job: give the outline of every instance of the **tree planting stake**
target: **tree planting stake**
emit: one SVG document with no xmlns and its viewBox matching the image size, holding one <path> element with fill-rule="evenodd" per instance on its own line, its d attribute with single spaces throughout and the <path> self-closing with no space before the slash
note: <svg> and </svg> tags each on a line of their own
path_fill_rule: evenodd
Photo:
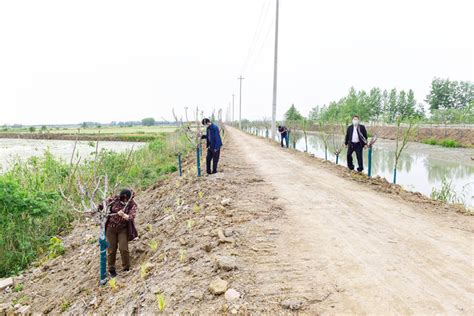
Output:
<svg viewBox="0 0 474 316">
<path fill-rule="evenodd" d="M 200 153 L 200 149 L 199 145 L 196 149 L 197 165 L 197 174 L 199 178 L 201 175 L 201 170 Z"/>
<path fill-rule="evenodd" d="M 109 244 L 105 236 L 105 230 L 102 230 L 100 234 L 99 240 L 100 258 L 100 285 L 105 285 L 107 282 L 107 278 L 106 259 L 106 251 L 109 246 Z"/>
<path fill-rule="evenodd" d="M 179 176 L 182 176 L 182 166 L 181 153 L 178 153 L 178 164 Z"/>
<path fill-rule="evenodd" d="M 368 176 L 371 177 L 372 169 L 372 147 L 370 146 L 368 150 Z"/>
</svg>

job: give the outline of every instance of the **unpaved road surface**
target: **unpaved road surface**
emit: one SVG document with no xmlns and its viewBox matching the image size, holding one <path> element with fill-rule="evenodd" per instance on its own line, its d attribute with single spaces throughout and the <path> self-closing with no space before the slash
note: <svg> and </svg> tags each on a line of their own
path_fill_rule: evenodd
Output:
<svg viewBox="0 0 474 316">
<path fill-rule="evenodd" d="M 254 248 L 261 252 L 253 268 L 259 288 L 254 295 L 270 310 L 285 298 L 304 301 L 304 313 L 365 313 L 388 314 L 473 314 L 474 284 L 474 248 L 472 217 L 454 214 L 458 221 L 465 221 L 463 229 L 453 225 L 452 216 L 422 211 L 415 204 L 402 201 L 377 192 L 353 181 L 339 177 L 333 173 L 292 153 L 229 127 L 226 131 L 232 151 L 238 153 L 238 157 L 228 157 L 224 159 L 236 159 L 262 179 L 261 190 L 274 193 L 284 212 L 280 219 L 267 223 L 266 230 L 255 229 L 264 235 L 256 236 Z"/>
</svg>

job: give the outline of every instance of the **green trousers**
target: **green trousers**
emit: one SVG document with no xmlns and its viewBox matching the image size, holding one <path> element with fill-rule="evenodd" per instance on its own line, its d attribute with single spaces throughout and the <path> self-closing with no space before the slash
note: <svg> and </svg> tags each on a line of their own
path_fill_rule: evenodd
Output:
<svg viewBox="0 0 474 316">
<path fill-rule="evenodd" d="M 124 269 L 130 269 L 130 254 L 128 246 L 128 232 L 126 227 L 124 228 L 107 228 L 106 233 L 106 238 L 110 245 L 107 251 L 107 261 L 109 271 L 115 270 L 115 266 L 117 250 L 119 248 L 122 261 L 122 265 Z"/>
</svg>

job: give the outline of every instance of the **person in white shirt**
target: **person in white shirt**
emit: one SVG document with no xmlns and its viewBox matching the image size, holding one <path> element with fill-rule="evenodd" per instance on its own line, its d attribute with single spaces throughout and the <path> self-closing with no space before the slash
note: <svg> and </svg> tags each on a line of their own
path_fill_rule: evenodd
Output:
<svg viewBox="0 0 474 316">
<path fill-rule="evenodd" d="M 364 168 L 363 165 L 363 148 L 367 146 L 367 132 L 365 126 L 359 123 L 360 119 L 358 115 L 354 115 L 352 118 L 352 125 L 348 126 L 345 138 L 345 144 L 347 148 L 347 162 L 349 170 L 354 170 L 353 158 L 352 156 L 355 151 L 358 164 L 357 172 L 362 172 Z"/>
</svg>

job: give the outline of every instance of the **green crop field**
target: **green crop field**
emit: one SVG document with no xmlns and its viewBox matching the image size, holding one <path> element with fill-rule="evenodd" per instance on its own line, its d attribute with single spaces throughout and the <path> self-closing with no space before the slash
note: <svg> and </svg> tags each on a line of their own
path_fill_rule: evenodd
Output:
<svg viewBox="0 0 474 316">
<path fill-rule="evenodd" d="M 80 134 L 98 134 L 99 132 L 102 134 L 154 134 L 166 132 L 172 132 L 176 130 L 176 126 L 144 126 L 122 127 L 115 126 L 113 127 L 89 128 L 80 128 Z M 78 128 L 57 129 L 49 129 L 49 133 L 75 134 L 78 132 Z"/>
</svg>

